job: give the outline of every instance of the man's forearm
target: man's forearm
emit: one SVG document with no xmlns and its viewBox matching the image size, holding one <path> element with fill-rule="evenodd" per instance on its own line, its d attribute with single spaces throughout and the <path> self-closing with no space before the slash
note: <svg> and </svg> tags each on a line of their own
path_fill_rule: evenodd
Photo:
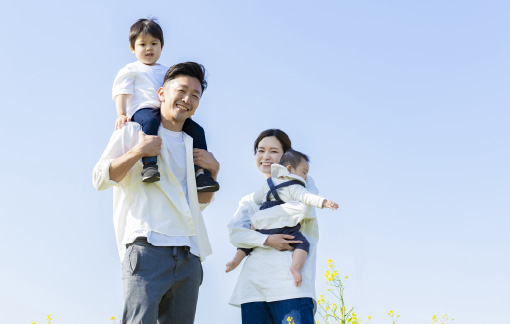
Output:
<svg viewBox="0 0 510 324">
<path fill-rule="evenodd" d="M 123 155 L 113 160 L 110 166 L 109 170 L 110 180 L 118 182 L 122 181 L 131 168 L 135 165 L 135 163 L 141 159 L 142 155 L 136 150 L 132 149 Z"/>
</svg>

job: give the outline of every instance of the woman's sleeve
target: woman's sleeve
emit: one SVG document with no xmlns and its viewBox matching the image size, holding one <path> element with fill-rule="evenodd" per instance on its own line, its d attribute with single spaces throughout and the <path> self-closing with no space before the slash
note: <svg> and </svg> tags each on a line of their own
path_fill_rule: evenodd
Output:
<svg viewBox="0 0 510 324">
<path fill-rule="evenodd" d="M 254 203 L 258 205 L 262 205 L 265 200 L 266 196 L 266 191 L 264 186 L 262 186 L 254 193 L 253 198 Z"/>
<path fill-rule="evenodd" d="M 229 231 L 230 241 L 235 247 L 246 248 L 263 247 L 268 248 L 263 244 L 269 236 L 250 229 L 251 225 L 251 217 L 254 213 L 257 205 L 253 202 L 253 193 L 243 198 L 239 203 L 239 207 L 227 226 Z"/>
</svg>

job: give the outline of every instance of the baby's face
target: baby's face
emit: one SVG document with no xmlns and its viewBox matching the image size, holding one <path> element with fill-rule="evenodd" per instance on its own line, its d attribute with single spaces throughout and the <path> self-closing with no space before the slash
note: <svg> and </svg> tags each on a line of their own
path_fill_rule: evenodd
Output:
<svg viewBox="0 0 510 324">
<path fill-rule="evenodd" d="M 156 38 L 149 34 L 147 35 L 139 35 L 135 42 L 135 47 L 130 49 L 135 55 L 140 62 L 147 65 L 154 65 L 160 57 L 162 49 L 160 40 Z"/>
<path fill-rule="evenodd" d="M 287 168 L 291 174 L 294 174 L 299 176 L 306 180 L 307 180 L 307 175 L 309 171 L 309 163 L 305 160 L 303 158 L 296 168 L 293 168 L 290 164 Z"/>
</svg>

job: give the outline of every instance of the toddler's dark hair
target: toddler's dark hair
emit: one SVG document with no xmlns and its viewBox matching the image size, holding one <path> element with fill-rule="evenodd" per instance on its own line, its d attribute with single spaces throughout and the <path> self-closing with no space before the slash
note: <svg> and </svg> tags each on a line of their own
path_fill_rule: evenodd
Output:
<svg viewBox="0 0 510 324">
<path fill-rule="evenodd" d="M 199 80 L 201 84 L 202 90 L 202 94 L 207 87 L 207 82 L 205 77 L 206 71 L 203 65 L 195 62 L 185 62 L 183 63 L 179 63 L 172 66 L 169 69 L 166 73 L 163 84 L 179 76 L 186 76 L 193 77 Z"/>
<path fill-rule="evenodd" d="M 283 154 L 279 163 L 280 164 L 286 167 L 289 165 L 296 169 L 300 163 L 304 160 L 307 162 L 311 162 L 310 161 L 309 157 L 305 154 L 295 150 L 291 149 L 289 149 Z"/>
<path fill-rule="evenodd" d="M 136 39 L 141 35 L 150 35 L 158 39 L 161 43 L 161 48 L 164 45 L 163 32 L 159 24 L 153 19 L 145 19 L 143 18 L 138 20 L 132 25 L 130 29 L 129 36 L 130 47 L 134 50 Z"/>
</svg>

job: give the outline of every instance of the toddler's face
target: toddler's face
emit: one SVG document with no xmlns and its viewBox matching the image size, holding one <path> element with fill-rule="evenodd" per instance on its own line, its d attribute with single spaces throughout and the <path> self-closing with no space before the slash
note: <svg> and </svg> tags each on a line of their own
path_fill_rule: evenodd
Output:
<svg viewBox="0 0 510 324">
<path fill-rule="evenodd" d="M 307 180 L 307 175 L 309 171 L 309 163 L 305 160 L 303 158 L 296 168 L 293 168 L 291 165 L 287 166 L 287 168 L 291 174 L 294 174 L 299 176 L 306 180 Z"/>
<path fill-rule="evenodd" d="M 130 49 L 135 55 L 140 62 L 147 65 L 154 65 L 160 57 L 162 49 L 160 40 L 156 38 L 149 34 L 150 35 L 139 35 L 135 42 L 135 47 Z"/>
</svg>

